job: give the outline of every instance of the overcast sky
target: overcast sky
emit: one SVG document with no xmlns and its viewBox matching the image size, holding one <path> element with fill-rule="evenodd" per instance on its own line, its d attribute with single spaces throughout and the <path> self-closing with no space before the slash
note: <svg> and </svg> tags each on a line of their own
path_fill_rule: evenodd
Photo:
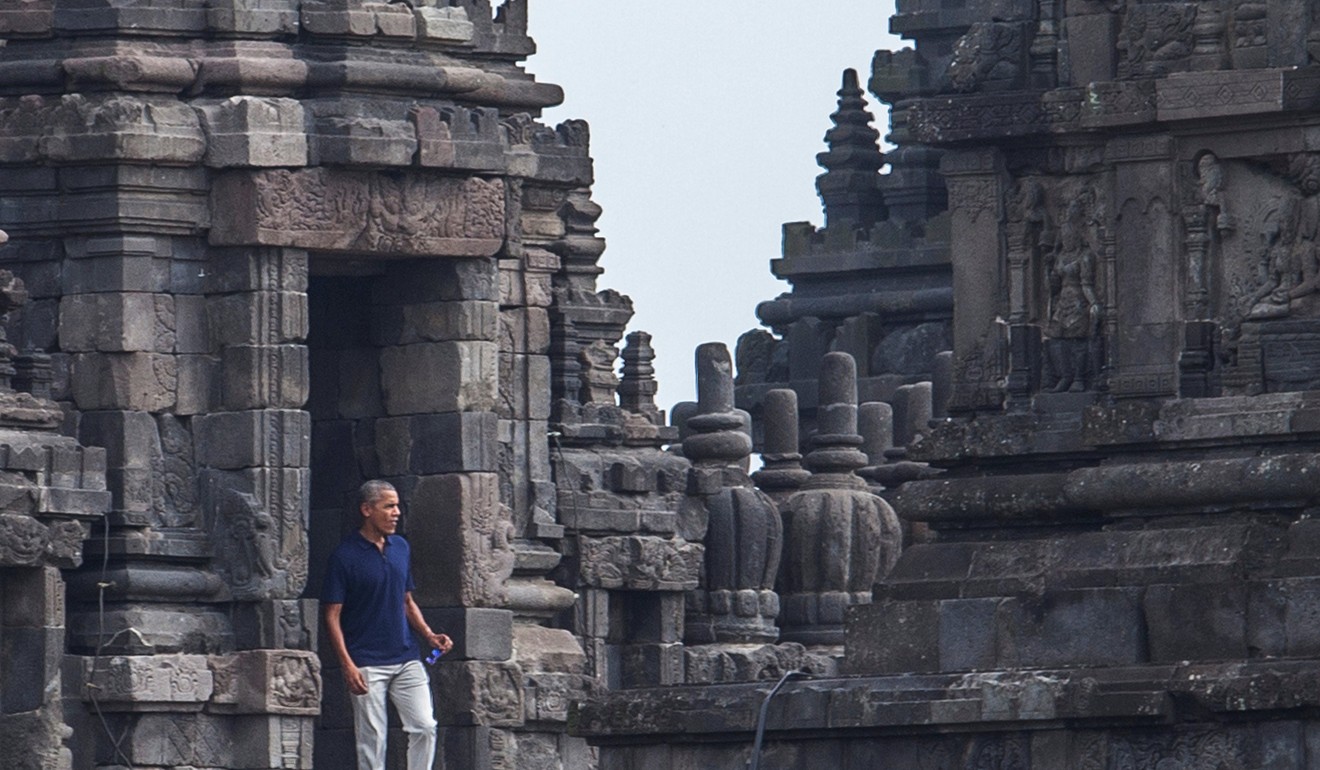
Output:
<svg viewBox="0 0 1320 770">
<path fill-rule="evenodd" d="M 754 307 L 790 288 L 771 275 L 768 261 L 779 256 L 782 222 L 823 220 L 813 181 L 821 169 L 814 163 L 834 111 L 843 69 L 856 68 L 865 84 L 874 50 L 903 48 L 906 43 L 887 33 L 893 0 L 668 0 L 532 0 L 530 31 L 540 50 L 526 64 L 539 79 L 565 88 L 565 102 L 544 117 L 551 125 L 573 117 L 589 120 L 596 177 L 593 199 L 605 210 L 597 225 L 608 243 L 599 287 L 616 289 L 632 297 L 637 312 L 629 329 L 653 334 L 661 409 L 695 397 L 693 357 L 697 344 L 724 341 L 732 352 L 738 335 L 758 325 Z M 887 133 L 887 113 L 868 94 L 881 134 Z"/>
</svg>

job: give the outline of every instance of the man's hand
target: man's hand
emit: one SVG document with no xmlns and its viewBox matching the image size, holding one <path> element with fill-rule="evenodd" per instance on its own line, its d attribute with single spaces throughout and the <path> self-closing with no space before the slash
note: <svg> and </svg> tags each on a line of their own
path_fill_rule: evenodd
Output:
<svg viewBox="0 0 1320 770">
<path fill-rule="evenodd" d="M 356 695 L 364 695 L 369 691 L 364 677 L 360 671 L 355 665 L 349 664 L 344 667 L 343 671 L 345 682 L 351 694 Z"/>
<path fill-rule="evenodd" d="M 433 648 L 438 649 L 447 654 L 453 648 L 453 642 L 446 634 L 430 632 L 426 634 L 426 639 L 429 645 Z"/>
</svg>

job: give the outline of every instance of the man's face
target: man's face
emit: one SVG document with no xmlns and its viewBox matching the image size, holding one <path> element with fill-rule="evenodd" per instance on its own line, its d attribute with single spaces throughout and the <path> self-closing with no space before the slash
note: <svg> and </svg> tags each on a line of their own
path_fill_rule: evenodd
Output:
<svg viewBox="0 0 1320 770">
<path fill-rule="evenodd" d="M 400 514 L 400 507 L 397 493 L 392 490 L 384 490 L 376 500 L 362 505 L 361 510 L 364 517 L 364 526 L 380 535 L 389 535 L 395 532 Z"/>
</svg>

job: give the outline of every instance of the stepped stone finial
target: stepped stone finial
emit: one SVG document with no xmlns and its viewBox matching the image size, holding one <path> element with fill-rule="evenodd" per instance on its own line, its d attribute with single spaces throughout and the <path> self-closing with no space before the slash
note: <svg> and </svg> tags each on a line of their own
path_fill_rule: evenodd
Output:
<svg viewBox="0 0 1320 770">
<path fill-rule="evenodd" d="M 622 378 L 618 387 L 620 406 L 626 410 L 644 416 L 654 424 L 663 424 L 663 415 L 656 406 L 654 398 L 658 388 L 652 363 L 656 355 L 651 345 L 651 335 L 643 331 L 636 331 L 627 335 L 625 347 L 622 353 Z"/>
<path fill-rule="evenodd" d="M 855 69 L 844 70 L 837 111 L 830 116 L 835 125 L 824 136 L 829 149 L 817 155 L 817 163 L 827 171 L 817 178 L 817 189 L 824 205 L 827 229 L 841 225 L 854 230 L 866 230 L 885 217 L 885 206 L 879 186 L 879 170 L 886 160 L 878 147 L 879 132 L 870 125 L 874 117 L 868 111 Z"/>
</svg>

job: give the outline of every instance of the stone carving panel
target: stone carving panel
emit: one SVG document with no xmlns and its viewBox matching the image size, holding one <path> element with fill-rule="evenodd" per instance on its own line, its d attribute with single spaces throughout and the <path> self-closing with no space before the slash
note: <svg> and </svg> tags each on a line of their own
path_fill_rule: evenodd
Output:
<svg viewBox="0 0 1320 770">
<path fill-rule="evenodd" d="M 1021 23 L 978 22 L 957 42 L 948 71 L 951 83 L 956 90 L 965 92 L 977 90 L 1002 90 L 1020 87 L 1026 70 L 1030 41 L 1029 25 Z"/>
<path fill-rule="evenodd" d="M 0 514 L 0 566 L 36 566 L 41 564 L 49 539 L 48 529 L 36 520 L 27 516 Z"/>
<path fill-rule="evenodd" d="M 1165 75 L 1185 68 L 1187 60 L 1194 47 L 1193 30 L 1197 12 L 1197 4 L 1188 2 L 1130 4 L 1124 17 L 1118 45 L 1120 53 L 1119 74 L 1123 78 Z"/>
<path fill-rule="evenodd" d="M 321 693 L 320 663 L 314 652 L 283 650 L 258 650 L 210 658 L 209 663 L 214 679 L 215 692 L 212 701 L 214 710 L 236 713 L 264 713 L 298 715 L 314 715 L 319 713 Z"/>
<path fill-rule="evenodd" d="M 580 542 L 580 577 L 584 585 L 614 589 L 643 590 L 689 590 L 697 587 L 702 564 L 703 546 L 681 540 L 642 536 L 619 536 L 621 537 L 582 538 Z"/>
<path fill-rule="evenodd" d="M 213 193 L 214 223 L 210 239 L 217 244 L 269 244 L 330 251 L 352 251 L 393 255 L 489 257 L 502 247 L 505 229 L 505 185 L 502 180 L 473 177 L 462 179 L 405 172 L 387 174 L 311 169 L 298 171 L 282 170 L 231 173 L 219 179 Z"/>
<path fill-rule="evenodd" d="M 210 699 L 214 690 L 214 679 L 204 656 L 193 655 L 118 656 L 105 660 L 83 658 L 85 688 L 96 688 L 95 698 L 100 704 L 116 710 L 150 710 L 153 704 L 201 704 Z M 91 698 L 90 692 L 84 691 L 84 699 Z"/>
<path fill-rule="evenodd" d="M 1265 390 L 1305 390 L 1320 382 L 1320 338 L 1304 323 L 1320 316 L 1320 176 L 1320 155 L 1304 153 L 1277 160 L 1272 170 L 1260 165 L 1222 160 L 1206 153 L 1198 159 L 1199 182 L 1191 197 L 1205 214 L 1203 227 L 1210 242 L 1213 282 L 1208 288 L 1222 329 L 1219 356 L 1224 365 L 1223 386 L 1226 393 L 1247 393 Z M 1283 345 L 1291 352 L 1285 356 L 1266 355 L 1262 346 Z"/>
<path fill-rule="evenodd" d="M 206 504 L 216 544 L 217 570 L 224 578 L 234 597 L 248 600 L 287 598 L 301 591 L 307 579 L 307 539 L 300 495 L 304 486 L 305 470 L 275 468 L 254 471 L 255 483 L 227 474 L 212 474 L 206 482 Z"/>
</svg>

